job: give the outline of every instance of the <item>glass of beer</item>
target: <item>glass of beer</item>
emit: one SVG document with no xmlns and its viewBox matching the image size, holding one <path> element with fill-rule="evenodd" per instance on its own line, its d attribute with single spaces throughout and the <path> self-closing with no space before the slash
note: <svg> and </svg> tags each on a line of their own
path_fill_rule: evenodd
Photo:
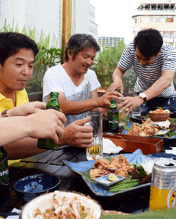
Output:
<svg viewBox="0 0 176 219">
<path fill-rule="evenodd" d="M 86 149 L 86 156 L 87 160 L 93 160 L 93 158 L 98 159 L 102 157 L 103 157 L 103 139 L 102 122 L 102 114 L 99 112 L 91 112 L 87 115 L 90 116 L 90 121 L 84 125 L 88 126 L 92 126 L 93 128 L 93 138 L 94 136 L 93 146 L 89 148 Z"/>
</svg>

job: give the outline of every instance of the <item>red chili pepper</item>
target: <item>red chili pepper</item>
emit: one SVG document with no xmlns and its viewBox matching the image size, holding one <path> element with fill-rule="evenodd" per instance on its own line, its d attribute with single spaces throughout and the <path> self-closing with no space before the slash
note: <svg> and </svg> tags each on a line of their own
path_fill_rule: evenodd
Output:
<svg viewBox="0 0 176 219">
<path fill-rule="evenodd" d="M 158 113 L 164 113 L 162 109 L 156 109 L 155 112 Z"/>
</svg>

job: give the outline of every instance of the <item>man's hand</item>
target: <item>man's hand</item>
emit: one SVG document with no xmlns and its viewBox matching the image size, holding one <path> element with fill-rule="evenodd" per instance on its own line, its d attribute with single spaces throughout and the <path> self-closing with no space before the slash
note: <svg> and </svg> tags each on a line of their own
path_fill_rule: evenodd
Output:
<svg viewBox="0 0 176 219">
<path fill-rule="evenodd" d="M 45 108 L 46 104 L 46 103 L 41 102 L 37 101 L 33 102 L 31 102 L 15 107 L 9 110 L 8 111 L 8 116 L 26 116 L 30 114 L 36 113 L 40 111 Z"/>
<path fill-rule="evenodd" d="M 85 118 L 80 120 L 77 120 L 73 122 L 66 127 L 65 127 L 63 139 L 62 137 L 61 141 L 63 141 L 63 144 L 67 144 L 71 146 L 86 148 L 88 148 L 92 146 L 93 138 L 93 128 L 88 126 L 82 126 L 86 123 L 90 121 L 90 117 Z"/>
<path fill-rule="evenodd" d="M 131 97 L 127 96 L 128 97 L 123 97 L 119 98 L 122 102 L 118 105 L 117 109 L 119 110 L 120 109 L 119 113 L 120 112 L 121 112 L 125 110 L 125 112 L 127 108 L 128 110 L 126 115 L 128 115 L 133 108 L 140 106 L 143 102 L 142 98 L 138 97 L 140 96 Z"/>
<path fill-rule="evenodd" d="M 112 77 L 113 77 L 113 81 L 114 81 L 109 87 L 107 90 L 108 91 L 112 91 L 116 89 L 119 89 L 121 94 L 123 95 L 124 87 L 122 82 L 124 73 L 127 71 L 125 70 L 124 70 L 118 66 L 117 66 L 114 71 Z"/>
<path fill-rule="evenodd" d="M 108 108 L 110 105 L 110 101 L 111 99 L 115 99 L 118 100 L 121 95 L 120 93 L 115 91 L 110 91 L 112 92 L 106 92 L 105 94 L 98 98 L 97 99 L 98 106 L 101 107 L 106 108 L 104 107 Z"/>
<path fill-rule="evenodd" d="M 118 82 L 117 80 L 115 81 L 108 87 L 107 92 L 114 91 L 116 89 L 120 90 L 120 92 L 123 96 L 124 88 L 124 87 L 121 81 L 119 80 Z"/>
<path fill-rule="evenodd" d="M 42 110 L 37 113 L 32 114 L 28 116 L 26 116 L 27 124 L 28 126 L 29 124 L 29 128 L 30 134 L 29 132 L 29 137 L 36 138 L 50 138 L 57 144 L 62 137 L 64 133 L 64 123 L 66 122 L 66 118 L 64 114 L 55 110 L 51 109 L 47 109 L 49 110 Z"/>
</svg>

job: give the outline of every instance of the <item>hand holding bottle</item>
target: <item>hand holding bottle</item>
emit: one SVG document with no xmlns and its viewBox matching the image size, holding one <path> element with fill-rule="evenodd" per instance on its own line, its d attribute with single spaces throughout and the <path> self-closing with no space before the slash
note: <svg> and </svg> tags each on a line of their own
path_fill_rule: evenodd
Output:
<svg viewBox="0 0 176 219">
<path fill-rule="evenodd" d="M 109 107 L 111 103 L 110 102 L 111 99 L 116 99 L 117 101 L 120 96 L 121 98 L 121 94 L 115 91 L 110 91 L 112 92 L 107 92 L 103 95 L 101 97 L 97 98 L 98 106 L 99 107 L 107 107 L 107 108 Z"/>
<path fill-rule="evenodd" d="M 55 110 L 51 109 L 49 109 L 47 110 L 38 112 L 38 113 L 33 114 L 26 117 L 26 123 L 29 125 L 30 131 L 29 137 L 38 138 L 47 138 L 51 139 L 57 144 L 60 140 L 62 137 L 64 133 L 64 123 L 66 122 L 66 118 L 64 114 Z"/>
</svg>

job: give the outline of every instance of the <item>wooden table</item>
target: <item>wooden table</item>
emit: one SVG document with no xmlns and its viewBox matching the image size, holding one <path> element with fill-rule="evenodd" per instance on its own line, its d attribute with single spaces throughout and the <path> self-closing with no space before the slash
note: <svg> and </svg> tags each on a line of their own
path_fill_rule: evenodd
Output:
<svg viewBox="0 0 176 219">
<path fill-rule="evenodd" d="M 91 197 L 99 202 L 104 210 L 113 210 L 122 211 L 128 213 L 139 213 L 148 210 L 149 202 L 150 186 L 137 191 L 129 192 L 125 194 L 118 195 L 110 197 L 105 197 L 95 196 L 83 180 L 80 175 L 75 173 L 63 164 L 62 160 L 67 160 L 75 162 L 82 161 L 86 161 L 86 156 L 85 149 L 79 148 L 75 148 L 67 146 L 59 148 L 59 150 L 53 151 L 49 150 L 40 154 L 21 160 L 21 162 L 15 163 L 9 167 L 10 177 L 10 196 L 8 197 L 0 203 L 0 212 L 10 212 L 14 208 L 21 209 L 25 203 L 23 202 L 17 197 L 13 188 L 13 184 L 19 179 L 26 176 L 35 174 L 44 173 L 48 173 L 61 178 L 61 182 L 58 190 L 73 191 L 82 193 Z"/>
</svg>

